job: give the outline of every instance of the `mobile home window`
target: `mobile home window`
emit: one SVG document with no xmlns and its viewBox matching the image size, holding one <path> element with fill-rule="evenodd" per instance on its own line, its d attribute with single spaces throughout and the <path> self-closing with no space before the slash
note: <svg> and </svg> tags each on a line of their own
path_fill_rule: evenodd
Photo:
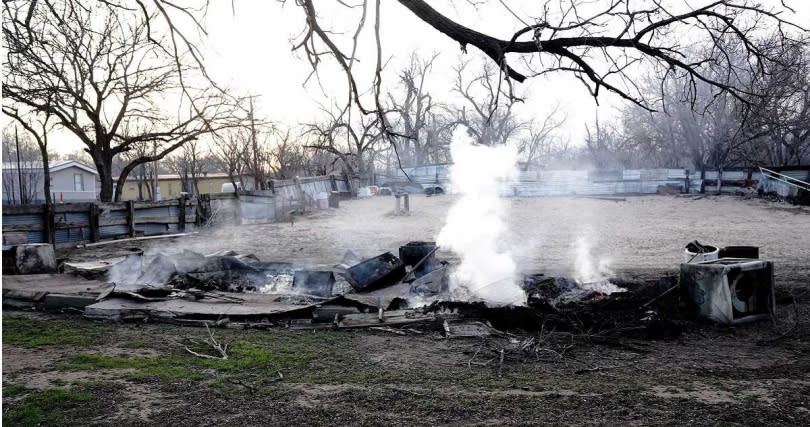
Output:
<svg viewBox="0 0 810 427">
<path fill-rule="evenodd" d="M 85 191 L 84 189 L 84 185 L 83 174 L 74 174 L 74 191 Z"/>
</svg>

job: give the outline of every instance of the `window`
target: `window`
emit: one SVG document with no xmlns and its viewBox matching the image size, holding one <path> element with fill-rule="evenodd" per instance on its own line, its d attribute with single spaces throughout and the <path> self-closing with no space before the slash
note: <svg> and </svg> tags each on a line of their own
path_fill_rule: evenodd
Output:
<svg viewBox="0 0 810 427">
<path fill-rule="evenodd" d="M 132 191 L 134 191 L 135 187 L 134 184 L 130 184 L 129 186 L 129 190 Z"/>
<path fill-rule="evenodd" d="M 84 183 L 83 174 L 78 173 L 80 174 L 74 174 L 74 191 L 78 192 L 85 191 L 84 187 Z"/>
</svg>

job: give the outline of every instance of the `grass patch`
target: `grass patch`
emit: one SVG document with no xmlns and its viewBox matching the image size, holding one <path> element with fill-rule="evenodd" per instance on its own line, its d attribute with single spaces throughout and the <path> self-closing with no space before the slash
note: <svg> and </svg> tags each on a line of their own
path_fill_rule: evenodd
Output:
<svg viewBox="0 0 810 427">
<path fill-rule="evenodd" d="M 3 328 L 2 337 L 3 343 L 15 344 L 27 347 L 33 347 L 55 345 L 87 346 L 93 341 L 87 333 L 86 328 L 76 322 L 63 321 L 52 321 L 26 317 L 3 316 Z"/>
<path fill-rule="evenodd" d="M 119 348 L 137 349 L 147 347 L 157 351 L 156 357 L 130 357 L 126 355 L 105 355 L 83 350 L 77 345 L 73 356 L 48 368 L 59 371 L 127 370 L 120 377 L 127 380 L 140 381 L 161 380 L 173 382 L 184 380 L 194 382 L 196 386 L 214 386 L 219 380 L 223 390 L 253 388 L 269 387 L 273 395 L 278 370 L 282 373 L 284 383 L 377 385 L 395 383 L 417 383 L 429 388 L 440 385 L 498 388 L 514 385 L 534 387 L 542 379 L 524 375 L 522 369 L 503 368 L 503 378 L 499 377 L 495 369 L 481 368 L 459 374 L 463 368 L 444 370 L 426 370 L 417 365 L 390 369 L 387 363 L 370 363 L 366 353 L 366 345 L 361 334 L 343 331 L 295 332 L 278 332 L 218 329 L 212 330 L 218 342 L 229 343 L 228 360 L 203 359 L 189 354 L 180 346 L 168 344 L 163 340 L 154 341 L 152 337 L 164 337 L 182 342 L 185 336 L 194 334 L 200 342 L 207 338 L 207 332 L 200 329 L 161 325 L 141 325 L 137 328 L 117 325 L 97 324 L 80 319 L 59 318 L 42 320 L 23 317 L 4 317 L 4 326 L 8 329 L 3 341 L 29 344 L 47 340 L 51 342 L 93 344 L 109 343 Z M 199 353 L 215 355 L 211 348 L 202 344 L 188 346 Z M 126 332 L 117 337 L 118 331 Z"/>
<path fill-rule="evenodd" d="M 45 423 L 60 424 L 64 416 L 64 411 L 78 407 L 93 399 L 93 394 L 87 391 L 67 389 L 47 389 L 30 393 L 17 405 L 9 410 L 3 417 L 3 424 L 10 426 L 35 426 Z"/>
<path fill-rule="evenodd" d="M 25 387 L 21 385 L 17 384 L 7 384 L 3 389 L 3 397 L 6 398 L 14 397 L 22 395 L 28 392 L 30 390 Z"/>
<path fill-rule="evenodd" d="M 227 333 L 217 334 L 218 341 L 230 342 L 227 360 L 198 358 L 188 353 L 180 346 L 166 348 L 158 357 L 134 358 L 113 356 L 91 353 L 78 353 L 68 361 L 55 365 L 56 370 L 81 371 L 91 371 L 101 369 L 125 369 L 134 371 L 123 373 L 122 378 L 133 380 L 156 378 L 168 380 L 184 379 L 193 381 L 212 380 L 217 377 L 227 382 L 231 380 L 246 381 L 259 387 L 266 385 L 264 381 L 276 378 L 278 370 L 282 372 L 285 382 L 300 383 L 351 383 L 380 384 L 405 379 L 402 373 L 386 369 L 382 366 L 367 366 L 363 360 L 347 355 L 347 349 L 353 349 L 351 336 L 335 333 L 271 335 L 267 334 L 244 334 L 234 341 L 228 340 L 234 336 Z M 189 347 L 198 352 L 214 355 L 213 349 L 195 345 Z"/>
<path fill-rule="evenodd" d="M 133 341 L 128 341 L 121 344 L 120 347 L 125 348 L 129 348 L 133 349 L 144 348 L 149 347 L 148 343 L 144 340 L 131 340 Z"/>
<path fill-rule="evenodd" d="M 97 369 L 134 369 L 138 372 L 125 374 L 123 378 L 132 379 L 141 379 L 151 377 L 156 377 L 164 379 L 174 379 L 181 378 L 194 380 L 201 379 L 202 375 L 182 365 L 182 361 L 176 360 L 170 357 L 166 357 L 131 359 L 127 358 L 106 356 L 97 354 L 78 354 L 69 362 L 58 365 L 56 369 L 65 370 L 76 370 L 91 371 Z"/>
</svg>

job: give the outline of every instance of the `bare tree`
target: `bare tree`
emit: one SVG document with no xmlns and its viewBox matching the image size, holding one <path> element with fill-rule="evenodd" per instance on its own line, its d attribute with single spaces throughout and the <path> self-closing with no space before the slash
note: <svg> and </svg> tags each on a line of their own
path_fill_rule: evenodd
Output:
<svg viewBox="0 0 810 427">
<path fill-rule="evenodd" d="M 269 152 L 270 168 L 274 176 L 279 179 L 290 179 L 298 175 L 324 175 L 329 171 L 325 170 L 322 171 L 317 169 L 317 165 L 313 163 L 313 153 L 306 151 L 302 145 L 298 143 L 295 135 L 297 132 L 293 128 L 282 129 L 277 127 L 273 133 L 271 142 L 268 144 L 272 147 Z"/>
<path fill-rule="evenodd" d="M 234 128 L 216 135 L 215 139 L 213 152 L 222 170 L 226 172 L 233 187 L 234 193 L 238 199 L 240 189 L 244 188 L 244 172 L 247 166 L 248 159 L 246 158 L 247 148 L 250 143 L 250 138 L 244 128 Z"/>
<path fill-rule="evenodd" d="M 586 147 L 590 156 L 592 164 L 597 168 L 603 169 L 619 167 L 626 164 L 626 156 L 629 151 L 625 144 L 626 142 L 619 134 L 613 126 L 601 123 L 597 114 L 592 125 L 585 124 L 586 134 Z"/>
<path fill-rule="evenodd" d="M 70 160 L 78 162 L 84 164 L 88 165 L 92 164 L 92 159 L 85 150 L 77 149 L 72 152 L 62 153 L 49 153 L 49 158 L 53 160 Z M 112 169 L 115 170 L 115 168 Z"/>
<path fill-rule="evenodd" d="M 261 121 L 257 121 L 254 114 L 254 97 L 252 95 L 249 99 L 249 122 L 247 126 L 250 137 L 250 143 L 247 147 L 249 150 L 245 157 L 248 164 L 248 168 L 254 180 L 254 188 L 258 190 L 265 190 L 269 176 L 269 171 L 270 155 L 267 140 L 271 137 L 274 132 L 273 126 L 267 123 Z"/>
<path fill-rule="evenodd" d="M 48 134 L 53 127 L 50 113 L 40 114 L 33 112 L 26 114 L 21 114 L 19 110 L 13 106 L 3 104 L 3 112 L 14 120 L 23 127 L 28 134 L 33 137 L 39 150 L 39 161 L 42 171 L 42 188 L 44 201 L 47 206 L 53 203 L 51 195 L 51 182 L 48 147 Z M 30 203 L 34 198 L 23 198 L 23 192 L 21 187 L 20 196 L 22 202 Z M 15 127 L 15 140 L 18 142 L 19 138 Z M 19 176 L 17 177 L 22 187 L 23 179 Z M 20 154 L 19 146 L 15 153 Z M 31 188 L 32 191 L 36 194 L 36 188 Z"/>
<path fill-rule="evenodd" d="M 337 156 L 322 150 L 312 149 L 307 149 L 305 146 L 302 152 L 305 160 L 304 165 L 303 174 L 310 176 L 322 176 L 332 174 L 337 174 L 341 175 L 345 174 L 345 169 L 336 169 L 340 160 Z"/>
<path fill-rule="evenodd" d="M 540 121 L 532 121 L 527 126 L 527 135 L 520 139 L 518 143 L 518 152 L 522 155 L 527 167 L 530 164 L 543 162 L 547 164 L 551 162 L 557 157 L 564 154 L 568 148 L 568 144 L 562 140 L 556 133 L 565 122 L 567 118 L 559 111 L 559 103 Z"/>
<path fill-rule="evenodd" d="M 361 115 L 351 123 L 348 118 L 348 108 L 337 112 L 333 110 L 322 109 L 327 119 L 320 123 L 305 124 L 305 134 L 310 138 L 305 147 L 311 149 L 328 153 L 340 160 L 345 171 L 351 177 L 367 183 L 373 172 L 373 154 L 377 145 L 383 137 L 378 125 L 379 116 L 368 117 Z"/>
<path fill-rule="evenodd" d="M 179 176 L 181 180 L 181 191 L 197 197 L 200 193 L 198 179 L 203 175 L 210 163 L 206 155 L 202 150 L 201 143 L 195 140 L 187 143 L 179 150 L 167 157 L 167 161 L 163 162 L 169 166 L 167 167 Z"/>
<path fill-rule="evenodd" d="M 18 130 L 15 126 L 14 130 L 4 129 L 2 136 L 2 152 L 3 164 L 2 177 L 4 204 L 30 204 L 37 200 L 38 191 L 43 190 L 40 179 L 42 178 L 40 149 L 27 134 L 20 135 Z M 43 191 L 49 195 L 50 189 L 46 187 Z"/>
<path fill-rule="evenodd" d="M 640 87 L 650 93 L 662 93 L 661 104 L 666 110 L 662 112 L 651 112 L 637 106 L 628 105 L 624 110 L 622 120 L 622 149 L 634 151 L 623 154 L 625 166 L 629 163 L 675 167 L 693 167 L 700 171 L 721 169 L 731 165 L 750 165 L 743 149 L 746 138 L 745 131 L 746 123 L 760 120 L 751 116 L 751 111 L 756 111 L 768 95 L 751 97 L 749 104 L 743 104 L 728 92 L 712 94 L 708 83 L 698 82 L 693 85 L 683 80 L 671 80 L 662 82 L 653 76 L 641 79 Z M 738 63 L 746 60 L 741 48 L 725 47 L 729 62 Z M 755 76 L 741 72 L 733 78 L 740 82 L 747 81 L 750 88 L 756 80 Z M 717 69 L 708 74 L 718 80 L 726 79 L 725 70 Z M 689 91 L 696 93 L 690 98 L 684 98 L 683 94 Z M 769 49 L 765 45 L 760 49 Z"/>
<path fill-rule="evenodd" d="M 803 164 L 810 159 L 810 48 L 793 44 L 780 44 L 775 47 L 783 57 L 789 58 L 784 62 L 794 65 L 773 64 L 767 76 L 754 82 L 755 89 L 761 96 L 754 105 L 749 119 L 745 124 L 746 137 L 744 157 L 752 163 L 762 163 L 782 166 Z"/>
<path fill-rule="evenodd" d="M 155 186 L 157 183 L 157 171 L 155 162 L 140 163 L 134 171 L 134 176 L 138 190 L 138 200 L 155 200 L 157 196 L 157 190 Z M 149 156 L 154 150 L 153 144 L 142 142 L 135 145 L 119 157 L 127 163 L 135 159 Z M 119 189 L 124 188 L 119 186 Z"/>
<path fill-rule="evenodd" d="M 508 93 L 507 86 L 501 84 L 498 69 L 489 63 L 484 63 L 481 69 L 471 77 L 467 76 L 469 62 L 462 62 L 455 68 L 456 78 L 453 88 L 454 92 L 461 96 L 463 102 L 462 106 L 451 107 L 455 122 L 466 126 L 479 144 L 486 145 L 506 144 L 511 138 L 527 127 L 528 122 L 518 119 L 515 114 L 515 107 L 523 98 Z"/>
<path fill-rule="evenodd" d="M 4 35 L 9 48 L 2 96 L 10 104 L 53 116 L 56 122 L 79 138 L 92 158 L 101 179 L 100 200 L 111 201 L 114 192 L 113 159 L 143 143 L 153 144 L 157 148 L 144 157 L 131 157 L 116 180 L 119 188 L 124 185 L 127 175 L 139 165 L 161 159 L 184 144 L 201 136 L 233 125 L 233 116 L 239 111 L 236 101 L 227 97 L 216 87 L 193 88 L 184 82 L 184 75 L 202 71 L 191 61 L 185 66 L 182 53 L 161 46 L 165 41 L 154 33 L 150 23 L 153 15 L 142 16 L 124 7 L 105 2 L 90 6 L 75 0 L 43 0 L 38 2 L 4 1 Z M 161 107 L 169 99 L 175 99 L 176 113 L 167 112 Z M 170 36 L 175 34 L 172 26 Z"/>
<path fill-rule="evenodd" d="M 702 81 L 715 95 L 725 93 L 744 104 L 750 103 L 754 94 L 745 83 L 734 78 L 744 69 L 755 76 L 768 73 L 767 64 L 784 63 L 783 58 L 757 46 L 757 28 L 768 27 L 776 29 L 784 40 L 807 31 L 784 17 L 791 9 L 783 3 L 770 9 L 751 0 L 715 0 L 698 7 L 685 0 L 666 3 L 656 0 L 646 2 L 567 0 L 539 3 L 533 16 L 519 14 L 504 2 L 487 6 L 487 14 L 495 8 L 514 17 L 523 26 L 507 39 L 498 38 L 460 24 L 457 20 L 438 11 L 425 0 L 397 0 L 412 14 L 458 44 L 465 53 L 471 45 L 489 57 L 503 78 L 508 94 L 512 94 L 512 82 L 523 82 L 527 77 L 553 73 L 567 73 L 577 77 L 596 100 L 603 91 L 611 92 L 645 109 L 656 110 L 659 96 L 651 96 L 637 86 L 634 77 L 647 66 L 657 67 L 663 80 L 685 80 L 687 89 Z M 294 48 L 303 51 L 315 73 L 327 54 L 336 61 L 347 77 L 348 100 L 364 113 L 384 117 L 378 122 L 389 141 L 393 132 L 386 120 L 380 100 L 380 91 L 371 91 L 372 102 L 362 97 L 359 88 L 364 86 L 354 69 L 356 48 L 368 17 L 373 15 L 377 62 L 373 85 L 381 87 L 382 42 L 379 35 L 381 1 L 337 2 L 330 7 L 346 9 L 358 18 L 353 23 L 339 22 L 344 28 L 333 28 L 324 24 L 323 16 L 332 16 L 327 13 L 319 13 L 313 0 L 295 0 L 305 15 L 304 29 Z M 731 45 L 742 46 L 748 60 L 743 63 L 734 63 L 726 58 L 726 48 Z M 721 80 L 711 72 L 716 69 L 725 69 L 725 74 Z M 683 94 L 694 102 L 696 94 L 691 88 Z M 681 36 L 687 33 L 689 42 Z M 702 49 L 688 49 L 698 45 Z"/>
<path fill-rule="evenodd" d="M 428 58 L 423 59 L 417 53 L 412 53 L 409 64 L 399 72 L 399 85 L 402 93 L 388 93 L 389 102 L 396 118 L 393 122 L 394 126 L 400 129 L 396 132 L 402 136 L 394 138 L 398 146 L 397 151 L 405 164 L 416 165 L 427 163 L 429 159 L 439 146 L 450 142 L 440 139 L 441 134 L 434 131 L 441 120 L 436 103 L 426 87 L 434 61 L 438 55 L 434 54 Z"/>
</svg>

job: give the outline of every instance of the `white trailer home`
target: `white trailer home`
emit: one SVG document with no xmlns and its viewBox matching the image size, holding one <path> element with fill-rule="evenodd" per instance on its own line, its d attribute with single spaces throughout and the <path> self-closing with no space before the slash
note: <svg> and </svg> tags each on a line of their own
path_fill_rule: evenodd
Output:
<svg viewBox="0 0 810 427">
<path fill-rule="evenodd" d="M 85 202 L 97 200 L 98 193 L 97 189 L 98 173 L 94 168 L 73 160 L 64 160 L 49 162 L 51 179 L 50 192 L 54 203 L 67 202 Z M 19 164 L 15 162 L 3 162 L 3 168 L 2 203 L 5 205 L 27 203 L 25 204 L 44 203 L 43 182 L 44 182 L 42 164 L 38 162 L 24 162 Z"/>
</svg>

